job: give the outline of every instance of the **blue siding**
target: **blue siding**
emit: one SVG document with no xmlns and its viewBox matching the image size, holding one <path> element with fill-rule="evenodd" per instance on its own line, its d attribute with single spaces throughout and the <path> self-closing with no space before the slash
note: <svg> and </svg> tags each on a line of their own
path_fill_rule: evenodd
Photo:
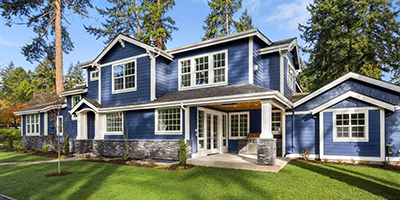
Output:
<svg viewBox="0 0 400 200">
<path fill-rule="evenodd" d="M 116 43 L 108 53 L 102 58 L 100 62 L 103 64 L 119 60 L 146 53 L 146 50 L 142 48 L 127 42 L 125 42 L 125 48 L 124 48 L 119 44 L 121 43 Z"/>
<path fill-rule="evenodd" d="M 228 140 L 228 152 L 231 153 L 237 153 L 239 151 L 238 148 L 238 140 Z"/>
<path fill-rule="evenodd" d="M 350 90 L 354 91 L 373 98 L 389 103 L 396 105 L 400 105 L 400 94 L 395 92 L 366 83 L 351 79 L 342 83 L 320 95 L 312 99 L 296 108 L 294 109 L 297 111 L 305 111 L 310 110 L 336 97 Z"/>
<path fill-rule="evenodd" d="M 271 53 L 273 54 L 268 54 L 263 56 L 263 85 L 266 89 L 267 88 L 280 91 L 280 58 L 279 53 Z"/>
<path fill-rule="evenodd" d="M 178 60 L 181 59 L 203 54 L 210 53 L 218 51 L 228 49 L 228 84 L 230 85 L 234 84 L 247 83 L 249 82 L 248 69 L 248 52 L 249 42 L 248 37 L 244 39 L 238 40 L 222 44 L 215 45 L 182 53 L 174 54 L 174 60 L 170 63 L 169 80 L 169 92 L 173 92 L 178 90 Z"/>
<path fill-rule="evenodd" d="M 197 152 L 197 132 L 196 134 L 197 126 L 197 107 L 190 107 L 190 136 L 192 143 L 192 152 L 195 153 Z"/>
<path fill-rule="evenodd" d="M 132 104 L 133 103 L 150 101 L 150 61 L 149 57 L 143 57 L 137 59 L 137 90 L 132 92 L 128 92 L 115 94 L 112 94 L 112 66 L 102 67 L 101 80 L 101 104 L 105 106 L 111 106 Z"/>
<path fill-rule="evenodd" d="M 292 119 L 292 115 L 286 115 L 286 153 L 300 154 L 304 152 L 308 147 L 310 150 L 310 154 L 319 154 L 319 120 L 315 117 L 309 114 L 303 114 L 299 115 L 294 115 L 294 126 L 291 124 L 293 123 Z M 294 129 L 294 133 L 292 132 Z"/>
<path fill-rule="evenodd" d="M 88 112 L 87 115 L 87 132 L 88 138 L 86 139 L 94 139 L 95 135 L 95 114 L 92 112 Z"/>
<path fill-rule="evenodd" d="M 82 95 L 82 97 L 88 98 L 91 99 L 98 99 L 98 86 L 99 80 L 90 81 L 90 72 L 94 71 L 94 69 L 92 68 L 88 68 L 87 72 L 88 76 L 88 78 L 87 82 L 88 86 L 87 93 Z"/>
<path fill-rule="evenodd" d="M 125 135 L 128 131 L 128 139 L 145 139 L 149 140 L 164 139 L 177 139 L 184 138 L 184 126 L 180 128 L 182 129 L 182 135 L 155 135 L 155 114 L 154 110 L 141 110 L 139 111 L 131 111 L 126 113 L 126 122 L 124 122 L 124 127 Z M 122 135 L 105 135 L 103 139 L 124 139 Z M 182 119 L 184 123 L 184 110 Z"/>
<path fill-rule="evenodd" d="M 323 114 L 324 118 L 324 155 L 345 156 L 352 156 L 375 157 L 380 157 L 380 110 L 369 110 L 369 117 L 368 121 L 369 125 L 369 142 L 333 142 L 333 116 L 332 112 L 328 112 Z"/>
<path fill-rule="evenodd" d="M 373 105 L 356 99 L 349 97 L 351 98 L 346 99 L 335 105 L 330 107 L 330 109 L 337 108 L 343 108 L 360 107 L 366 107 L 373 106 Z"/>
<path fill-rule="evenodd" d="M 392 155 L 389 156 L 392 157 L 400 157 L 400 152 L 399 154 L 400 146 L 400 111 L 396 110 L 395 112 L 390 112 L 386 114 L 385 122 L 386 122 L 385 128 L 386 138 L 386 145 L 390 144 L 391 146 L 392 144 Z"/>
<path fill-rule="evenodd" d="M 262 57 L 258 51 L 266 45 L 259 39 L 260 38 L 254 37 L 253 46 L 253 66 L 258 65 L 258 71 L 254 71 L 253 76 L 254 84 L 256 85 L 263 86 L 263 79 L 264 75 L 263 70 L 263 64 L 264 62 Z"/>
<path fill-rule="evenodd" d="M 158 98 L 167 93 L 168 93 L 169 85 L 169 80 L 168 76 L 169 72 L 169 68 L 168 63 L 171 62 L 163 57 L 160 56 L 156 58 L 156 98 Z"/>
</svg>

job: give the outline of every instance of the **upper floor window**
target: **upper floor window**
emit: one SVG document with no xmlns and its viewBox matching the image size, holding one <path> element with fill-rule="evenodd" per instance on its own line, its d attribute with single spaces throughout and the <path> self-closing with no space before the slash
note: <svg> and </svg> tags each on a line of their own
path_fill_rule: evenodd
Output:
<svg viewBox="0 0 400 200">
<path fill-rule="evenodd" d="M 92 81 L 100 79 L 99 78 L 99 71 L 97 70 L 95 71 L 90 72 L 90 80 Z"/>
<path fill-rule="evenodd" d="M 356 141 L 361 142 L 365 141 L 366 143 L 368 140 L 368 125 L 367 121 L 368 117 L 367 112 L 345 112 L 341 113 L 334 113 L 334 133 L 333 140 L 337 142 Z"/>
<path fill-rule="evenodd" d="M 40 115 L 38 114 L 35 114 L 31 115 L 26 115 L 26 134 L 29 135 L 39 135 L 40 133 Z"/>
<path fill-rule="evenodd" d="M 117 64 L 112 66 L 113 69 L 112 84 L 113 93 L 117 93 L 131 91 L 135 91 L 136 89 L 137 79 L 136 75 L 137 73 L 136 60 L 127 63 Z"/>
<path fill-rule="evenodd" d="M 81 99 L 81 95 L 74 95 L 76 96 L 72 96 L 71 99 L 71 108 L 73 108 Z M 72 119 L 77 119 L 77 115 L 75 113 L 72 115 Z"/>
<path fill-rule="evenodd" d="M 295 78 L 294 70 L 291 65 L 288 65 L 287 78 L 287 82 L 288 86 L 292 91 L 294 88 L 294 80 L 295 82 L 294 78 Z M 290 62 L 289 60 L 288 62 Z"/>
<path fill-rule="evenodd" d="M 204 87 L 218 85 L 222 85 L 227 84 L 227 55 L 228 57 L 227 50 L 223 50 L 225 51 L 216 52 L 204 55 L 196 56 L 191 58 L 187 58 L 179 60 L 179 89 L 187 89 L 199 87 Z"/>
</svg>

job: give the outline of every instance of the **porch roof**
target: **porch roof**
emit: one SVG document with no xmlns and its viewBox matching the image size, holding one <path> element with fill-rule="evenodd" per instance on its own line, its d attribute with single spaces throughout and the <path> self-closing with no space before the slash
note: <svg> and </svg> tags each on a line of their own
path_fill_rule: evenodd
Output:
<svg viewBox="0 0 400 200">
<path fill-rule="evenodd" d="M 55 109 L 60 107 L 64 107 L 66 106 L 65 102 L 65 98 L 59 98 L 59 99 L 46 102 L 32 106 L 29 107 L 23 110 L 15 112 L 16 115 L 23 115 L 28 114 L 41 113 L 45 112 L 49 110 Z"/>
</svg>

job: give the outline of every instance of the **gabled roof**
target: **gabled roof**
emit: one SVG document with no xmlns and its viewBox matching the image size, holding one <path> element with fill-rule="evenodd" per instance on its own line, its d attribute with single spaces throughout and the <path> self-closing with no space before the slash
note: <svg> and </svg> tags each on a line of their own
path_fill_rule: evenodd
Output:
<svg viewBox="0 0 400 200">
<path fill-rule="evenodd" d="M 369 103 L 388 110 L 393 111 L 395 110 L 395 106 L 385 102 L 367 96 L 350 90 L 346 92 L 315 108 L 311 110 L 311 114 L 313 115 L 322 111 L 344 100 L 348 98 L 352 98 Z"/>
<path fill-rule="evenodd" d="M 200 42 L 175 48 L 167 50 L 165 51 L 171 54 L 175 54 L 200 48 L 208 47 L 209 46 L 227 42 L 229 41 L 256 36 L 264 42 L 269 45 L 273 43 L 257 29 L 252 29 L 250 30 L 249 30 L 233 34 L 220 37 Z"/>
<path fill-rule="evenodd" d="M 291 98 L 290 101 L 293 102 L 293 103 L 298 101 L 308 95 L 310 94 L 308 92 L 304 92 L 302 93 L 294 93 Z"/>
<path fill-rule="evenodd" d="M 87 91 L 87 87 L 86 83 L 79 85 L 73 88 L 59 93 L 59 96 L 63 97 L 71 95 L 86 93 Z"/>
<path fill-rule="evenodd" d="M 109 45 L 92 61 L 88 61 L 78 65 L 82 68 L 95 65 L 112 49 L 112 47 L 118 43 L 119 43 L 124 46 L 124 42 L 128 42 L 135 45 L 147 50 L 149 52 L 158 53 L 162 56 L 170 60 L 171 60 L 175 57 L 161 49 L 149 45 L 132 38 L 121 34 L 120 34 L 116 37 L 115 37 Z"/>
<path fill-rule="evenodd" d="M 272 53 L 275 52 L 285 50 L 289 50 L 289 51 L 293 49 L 293 48 L 297 48 L 297 38 L 291 38 L 285 40 L 277 41 L 273 43 L 269 46 L 261 49 L 259 51 L 261 55 L 266 54 Z"/>
<path fill-rule="evenodd" d="M 357 80 L 383 88 L 394 91 L 395 92 L 400 93 L 400 86 L 381 80 L 373 78 L 363 75 L 352 72 L 350 72 L 328 84 L 313 92 L 305 97 L 294 103 L 294 107 L 297 107 L 306 102 L 333 88 L 334 87 L 346 81 L 346 80 L 353 79 Z"/>
<path fill-rule="evenodd" d="M 65 108 L 66 107 L 65 100 L 64 98 L 60 98 L 60 99 L 42 103 L 40 104 L 35 105 L 20 111 L 15 112 L 14 114 L 17 115 L 31 114 L 38 113 L 43 113 L 53 109 L 61 108 Z"/>
<path fill-rule="evenodd" d="M 92 109 L 94 110 L 92 111 L 98 112 L 99 108 L 103 108 L 103 105 L 99 104 L 96 99 L 92 99 L 84 98 L 80 100 L 69 112 L 70 114 L 75 113 L 80 106 L 84 104 L 91 108 Z"/>
</svg>

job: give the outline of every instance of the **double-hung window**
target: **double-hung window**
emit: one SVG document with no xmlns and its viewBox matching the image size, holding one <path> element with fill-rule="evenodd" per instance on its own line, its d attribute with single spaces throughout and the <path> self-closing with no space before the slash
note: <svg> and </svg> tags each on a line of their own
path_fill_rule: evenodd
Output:
<svg viewBox="0 0 400 200">
<path fill-rule="evenodd" d="M 137 80 L 137 73 L 136 60 L 130 62 L 117 64 L 112 66 L 113 70 L 113 74 L 112 78 L 113 80 L 112 85 L 112 89 L 113 93 L 119 93 L 123 92 L 134 91 L 136 90 Z"/>
<path fill-rule="evenodd" d="M 348 113 L 334 113 L 334 136 L 333 140 L 337 142 L 355 141 L 360 142 L 368 142 L 368 112 L 350 112 Z"/>
<path fill-rule="evenodd" d="M 239 113 L 230 113 L 230 137 L 231 139 L 235 139 L 246 138 L 248 134 L 249 130 L 249 113 L 247 112 L 243 112 Z"/>
<path fill-rule="evenodd" d="M 81 99 L 81 95 L 74 95 L 76 96 L 72 96 L 71 99 L 71 108 L 73 108 Z M 74 120 L 77 119 L 77 115 L 74 113 L 72 116 L 73 121 Z"/>
<path fill-rule="evenodd" d="M 123 129 L 123 114 L 121 113 L 109 113 L 111 114 L 106 114 L 106 126 L 107 134 L 114 133 L 118 134 L 122 133 Z"/>
<path fill-rule="evenodd" d="M 215 52 L 189 58 L 179 59 L 179 89 L 181 90 L 202 87 L 221 85 L 226 85 L 228 77 L 227 76 L 227 58 L 228 54 L 226 49 L 223 51 Z"/>
<path fill-rule="evenodd" d="M 281 132 L 281 114 L 280 110 L 279 112 L 274 111 L 273 113 L 272 111 L 272 133 L 275 134 L 280 134 Z"/>
<path fill-rule="evenodd" d="M 285 62 L 287 65 L 287 70 L 286 79 L 288 87 L 292 90 L 294 89 L 295 79 L 295 72 L 294 68 L 291 63 L 288 57 L 286 56 L 287 57 L 283 57 L 285 58 Z"/>
<path fill-rule="evenodd" d="M 90 72 L 90 81 L 98 80 L 99 78 L 99 71 L 97 70 Z"/>
<path fill-rule="evenodd" d="M 40 115 L 38 114 L 35 114 L 31 115 L 26 115 L 26 134 L 29 135 L 39 135 L 40 133 Z"/>
<path fill-rule="evenodd" d="M 155 118 L 156 124 L 156 134 L 180 134 L 182 133 L 181 128 L 181 116 L 182 116 L 180 108 L 169 108 L 167 109 L 157 109 L 156 112 L 156 120 Z"/>
</svg>

